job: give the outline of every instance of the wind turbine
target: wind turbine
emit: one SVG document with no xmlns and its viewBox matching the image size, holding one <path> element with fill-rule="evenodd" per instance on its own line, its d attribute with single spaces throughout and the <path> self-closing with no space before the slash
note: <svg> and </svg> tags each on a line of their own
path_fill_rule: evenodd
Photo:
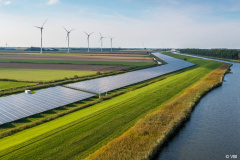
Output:
<svg viewBox="0 0 240 160">
<path fill-rule="evenodd" d="M 67 37 L 66 37 L 68 40 L 68 52 L 66 53 L 70 53 L 69 43 L 70 37 L 69 37 L 71 32 L 76 29 L 73 29 L 69 31 L 64 27 L 62 27 L 66 30 L 67 34 Z"/>
<path fill-rule="evenodd" d="M 43 27 L 47 21 L 48 20 L 46 20 L 41 27 L 35 26 L 35 27 L 40 29 L 41 31 L 41 48 L 40 52 L 42 55 L 42 32 L 44 28 Z"/>
<path fill-rule="evenodd" d="M 100 32 L 100 40 L 98 41 L 101 41 L 101 53 L 102 51 L 103 39 L 104 38 L 105 38 L 107 37 L 103 37 Z"/>
<path fill-rule="evenodd" d="M 111 51 L 113 51 L 112 46 L 112 42 L 114 38 L 117 38 L 115 37 L 111 37 L 109 36 L 111 44 Z"/>
<path fill-rule="evenodd" d="M 87 35 L 88 47 L 88 53 L 89 51 L 89 39 L 91 35 L 91 34 L 95 33 L 93 32 L 89 34 L 85 32 L 83 32 Z"/>
</svg>

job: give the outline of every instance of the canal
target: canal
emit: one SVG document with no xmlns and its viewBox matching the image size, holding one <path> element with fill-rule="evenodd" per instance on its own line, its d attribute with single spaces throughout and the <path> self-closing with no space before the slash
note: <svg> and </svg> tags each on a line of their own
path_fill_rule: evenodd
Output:
<svg viewBox="0 0 240 160">
<path fill-rule="evenodd" d="M 156 159 L 159 160 L 210 160 L 233 159 L 240 159 L 240 64 L 230 62 L 234 65 L 231 68 L 232 74 L 227 74 L 224 79 L 223 85 L 204 96 L 193 112 L 191 118 L 177 134 L 170 141 L 163 149 L 159 154 Z"/>
</svg>

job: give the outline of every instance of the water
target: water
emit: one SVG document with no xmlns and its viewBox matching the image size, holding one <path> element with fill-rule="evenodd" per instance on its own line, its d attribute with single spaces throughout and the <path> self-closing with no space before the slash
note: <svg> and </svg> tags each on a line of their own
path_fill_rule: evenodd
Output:
<svg viewBox="0 0 240 160">
<path fill-rule="evenodd" d="M 165 146 L 156 159 L 159 160 L 211 160 L 240 159 L 240 63 L 233 63 L 233 65 L 231 68 L 233 74 L 227 74 L 224 79 L 223 85 L 220 87 L 214 90 L 205 96 L 196 107 L 192 114 L 191 118 L 175 137 L 170 141 L 166 147 Z"/>
</svg>

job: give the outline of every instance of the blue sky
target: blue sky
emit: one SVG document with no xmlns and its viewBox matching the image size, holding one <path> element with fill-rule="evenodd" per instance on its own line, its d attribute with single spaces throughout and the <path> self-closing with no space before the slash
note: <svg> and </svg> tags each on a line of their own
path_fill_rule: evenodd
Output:
<svg viewBox="0 0 240 160">
<path fill-rule="evenodd" d="M 99 38 L 99 31 L 104 36 L 114 36 L 118 37 L 114 41 L 114 47 L 143 47 L 143 43 L 149 48 L 171 47 L 176 48 L 192 47 L 197 48 L 240 48 L 240 34 L 239 30 L 240 26 L 240 0 L 100 0 L 27 0 L 0 0 L 0 17 L 1 21 L 0 38 L 0 46 L 4 46 L 6 42 L 11 46 L 39 46 L 40 40 L 40 31 L 32 26 L 39 26 L 48 18 L 44 31 L 44 47 L 64 47 L 67 45 L 66 40 L 66 34 L 62 27 L 64 26 L 68 29 L 76 28 L 71 34 L 71 46 L 76 47 L 87 47 L 86 35 L 82 31 L 90 32 L 94 32 L 90 40 L 91 46 L 96 47 L 100 47 Z M 107 37 L 104 41 L 104 47 L 110 47 L 110 41 Z"/>
</svg>

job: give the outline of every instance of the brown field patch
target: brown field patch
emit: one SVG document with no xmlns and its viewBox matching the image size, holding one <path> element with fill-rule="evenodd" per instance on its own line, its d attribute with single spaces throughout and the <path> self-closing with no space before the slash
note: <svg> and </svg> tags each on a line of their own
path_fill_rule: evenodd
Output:
<svg viewBox="0 0 240 160">
<path fill-rule="evenodd" d="M 26 63 L 0 63 L 0 68 L 9 68 L 26 69 L 39 69 L 56 70 L 71 70 L 88 71 L 112 71 L 124 69 L 130 68 L 131 66 L 112 65 L 82 65 L 64 64 L 44 64 Z"/>
</svg>

